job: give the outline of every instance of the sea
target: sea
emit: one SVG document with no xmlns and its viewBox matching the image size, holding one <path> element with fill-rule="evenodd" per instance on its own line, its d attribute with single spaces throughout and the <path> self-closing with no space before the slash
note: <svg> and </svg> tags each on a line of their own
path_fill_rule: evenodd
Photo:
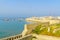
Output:
<svg viewBox="0 0 60 40">
<path fill-rule="evenodd" d="M 13 20 L 8 21 L 4 20 L 6 21 L 3 20 L 0 20 L 0 38 L 3 38 L 16 35 L 19 34 L 21 34 L 24 29 L 24 25 L 28 23 L 24 20 L 21 20 L 17 21 L 19 20 L 15 20 L 11 21 Z"/>
</svg>

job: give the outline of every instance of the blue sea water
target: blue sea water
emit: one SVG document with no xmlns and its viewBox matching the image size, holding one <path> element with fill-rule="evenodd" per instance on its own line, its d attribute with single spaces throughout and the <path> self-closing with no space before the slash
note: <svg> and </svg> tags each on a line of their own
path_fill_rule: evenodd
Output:
<svg viewBox="0 0 60 40">
<path fill-rule="evenodd" d="M 23 20 L 19 21 L 18 20 L 14 21 L 4 21 L 0 20 L 0 38 L 3 38 L 15 35 L 20 34 L 21 34 L 24 28 L 24 24 L 28 23 L 27 22 Z"/>
</svg>

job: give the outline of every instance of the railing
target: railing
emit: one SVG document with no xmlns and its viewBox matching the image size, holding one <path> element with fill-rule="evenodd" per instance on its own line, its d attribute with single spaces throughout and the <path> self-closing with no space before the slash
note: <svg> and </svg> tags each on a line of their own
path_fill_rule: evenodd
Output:
<svg viewBox="0 0 60 40">
<path fill-rule="evenodd" d="M 22 37 L 22 34 L 18 34 L 18 35 L 8 37 L 1 39 L 0 40 L 14 40 Z"/>
<path fill-rule="evenodd" d="M 30 33 L 29 35 L 24 36 L 18 39 L 14 39 L 17 40 L 32 40 L 32 36 L 33 37 Z"/>
<path fill-rule="evenodd" d="M 31 40 L 32 36 L 31 34 L 23 36 L 21 35 L 23 34 L 19 34 L 19 35 L 12 36 L 1 39 L 0 40 Z"/>
</svg>

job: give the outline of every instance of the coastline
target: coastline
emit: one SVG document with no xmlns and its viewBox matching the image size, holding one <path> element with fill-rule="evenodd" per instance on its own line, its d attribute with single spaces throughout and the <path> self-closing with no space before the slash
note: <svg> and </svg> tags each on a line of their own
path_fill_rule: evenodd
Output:
<svg viewBox="0 0 60 40">
<path fill-rule="evenodd" d="M 41 19 L 38 19 L 38 20 L 32 20 L 32 19 L 30 20 L 31 19 L 25 20 L 30 22 L 32 22 L 31 24 L 26 24 L 24 25 L 24 29 L 21 34 L 23 39 L 24 38 L 24 36 L 27 36 L 27 35 L 32 34 L 33 37 L 36 37 L 37 40 L 60 40 L 60 37 L 54 37 L 54 36 L 42 35 L 42 34 L 34 34 L 34 33 L 32 33 L 32 30 L 34 30 L 36 27 L 42 23 L 42 25 L 44 24 L 44 25 L 47 25 L 48 24 L 49 25 L 49 24 L 52 24 L 53 25 L 54 24 L 60 23 L 60 20 L 56 20 L 55 18 L 54 20 L 49 19 L 47 20 L 46 18 L 45 21 Z M 14 38 L 15 36 L 11 36 L 11 38 Z M 10 38 L 10 37 L 7 37 L 7 38 Z M 20 37 L 19 39 L 21 39 Z M 5 38 L 2 38 L 5 39 Z M 53 22 L 51 23 L 51 22 Z M 17 39 L 18 40 L 18 38 Z M 34 38 L 33 39 L 34 40 Z M 34 23 L 33 23 L 34 22 Z M 19 35 L 18 35 L 19 36 Z"/>
</svg>

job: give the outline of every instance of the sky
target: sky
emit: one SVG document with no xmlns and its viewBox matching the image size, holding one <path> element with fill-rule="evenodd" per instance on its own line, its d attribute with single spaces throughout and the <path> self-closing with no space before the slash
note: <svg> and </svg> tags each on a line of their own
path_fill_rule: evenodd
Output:
<svg viewBox="0 0 60 40">
<path fill-rule="evenodd" d="M 60 16 L 60 0 L 0 0 L 0 17 L 24 17 L 37 16 Z"/>
</svg>

